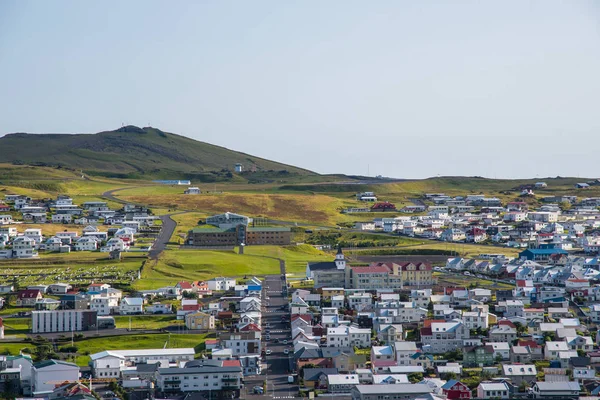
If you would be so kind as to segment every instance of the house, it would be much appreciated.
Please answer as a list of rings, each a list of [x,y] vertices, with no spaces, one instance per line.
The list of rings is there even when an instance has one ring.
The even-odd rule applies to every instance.
[[[462,349],[464,339],[468,339],[470,336],[469,329],[460,321],[452,321],[448,322],[432,322],[427,326],[422,327],[420,331],[423,345],[423,351],[427,353],[439,354],[458,349]]]
[[[402,366],[415,365],[413,356],[418,352],[415,342],[409,342],[399,341],[394,343],[394,348],[396,364],[398,366]]]
[[[212,291],[227,291],[235,288],[236,282],[235,278],[216,277],[206,281],[208,288]]]
[[[511,391],[507,383],[505,382],[481,382],[477,388],[477,399],[509,399]]]
[[[194,313],[190,313],[185,315],[185,325],[187,329],[194,330],[211,330],[215,329],[215,316],[201,312],[196,312]]]
[[[519,258],[528,260],[539,261],[548,261],[553,255],[560,254],[568,254],[568,252],[564,250],[555,248],[549,249],[527,249],[519,253]]]
[[[73,288],[72,285],[65,283],[55,283],[49,285],[47,291],[49,294],[62,295],[66,294],[67,292]]]
[[[190,187],[184,190],[184,194],[193,195],[201,194],[201,190],[197,187]]]
[[[563,341],[547,341],[544,346],[544,355],[546,360],[560,360],[560,352],[566,352],[570,350],[568,343]]]
[[[350,393],[353,387],[359,385],[359,379],[358,375],[354,374],[328,374],[327,377],[327,389],[328,393]]]
[[[124,315],[137,315],[143,313],[143,309],[144,299],[137,297],[134,298],[130,297],[126,297],[121,299],[119,306],[119,314]]]
[[[468,386],[464,384],[459,381],[453,379],[446,382],[442,387],[443,394],[446,395],[447,399],[451,400],[456,399],[470,399],[472,396],[471,391]]]
[[[19,290],[17,293],[16,305],[19,307],[34,307],[37,301],[41,300],[43,297],[41,291],[37,289],[27,289],[25,290]]]
[[[0,215],[0,225],[8,225],[13,223],[13,220],[11,215]]]
[[[536,382],[533,386],[531,392],[534,398],[578,398],[581,390],[580,384],[576,382]]]
[[[371,211],[374,212],[381,212],[396,211],[396,206],[393,204],[389,202],[385,201],[386,202],[380,202],[376,203],[371,207]]]
[[[161,392],[205,392],[205,397],[210,393],[217,393],[225,391],[231,391],[236,392],[241,389],[243,376],[241,367],[238,360],[199,360],[188,361],[183,367],[171,368],[159,368],[158,379],[156,385]],[[229,366],[230,361],[235,361],[236,366]]]
[[[28,258],[37,257],[38,253],[36,250],[36,241],[30,237],[24,236],[18,236],[13,241],[12,256],[15,258]]]
[[[516,326],[509,321],[500,321],[500,323],[489,330],[489,340],[492,342],[511,342],[517,338],[517,331]]]
[[[146,312],[152,314],[167,314],[172,313],[172,305],[167,303],[164,303],[156,302],[146,307]]]
[[[503,375],[508,378],[510,378],[513,385],[518,386],[524,381],[528,383],[528,384],[533,382],[536,380],[537,372],[535,365],[531,364],[503,364],[502,367]]]
[[[327,329],[326,338],[327,347],[344,347],[355,346],[363,348],[370,346],[371,333],[371,329],[363,329],[350,325],[352,326],[341,326]]]
[[[80,377],[79,367],[72,363],[56,360],[49,360],[39,362],[33,365],[31,378],[32,390],[33,395],[37,396],[46,394],[54,390],[57,382],[77,382]]]
[[[495,360],[493,347],[490,345],[483,345],[479,346],[469,347],[464,348],[463,353],[463,363],[465,367],[478,367],[490,366],[494,364]]]
[[[95,237],[85,236],[78,239],[75,244],[75,250],[78,251],[96,251],[98,248],[98,241]]]
[[[107,292],[104,292],[96,294],[90,294],[90,309],[96,311],[98,315],[103,316],[110,315],[114,313],[118,310],[119,306],[119,297],[112,296]]]

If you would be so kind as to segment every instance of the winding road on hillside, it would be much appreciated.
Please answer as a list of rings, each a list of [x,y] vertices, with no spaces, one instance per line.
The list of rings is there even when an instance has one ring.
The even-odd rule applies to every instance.
[[[149,259],[157,260],[166,247],[176,228],[177,224],[170,216],[187,213],[189,211],[181,211],[163,215],[159,217],[162,222],[162,227],[148,255]],[[105,199],[123,204],[129,203],[114,196],[114,193],[123,190],[135,188],[136,187],[127,187],[115,189],[105,192],[101,195]]]

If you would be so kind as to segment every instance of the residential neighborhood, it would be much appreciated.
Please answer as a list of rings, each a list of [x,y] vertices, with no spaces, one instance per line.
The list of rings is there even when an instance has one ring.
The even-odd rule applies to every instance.
[[[443,258],[382,256],[369,262],[358,261],[340,245],[331,251],[329,261],[306,261],[301,274],[288,274],[283,263],[279,274],[222,276],[216,270],[212,278],[201,281],[181,279],[170,284],[133,290],[112,279],[92,279],[86,284],[75,278],[21,285],[19,279],[4,278],[2,305],[18,307],[19,313],[2,317],[2,340],[23,340],[11,329],[13,318],[26,318],[28,340],[71,339],[73,344],[92,336],[132,335],[140,331],[158,335],[187,333],[198,340],[194,347],[174,346],[167,340],[163,347],[141,348],[114,345],[86,356],[86,366],[59,352],[47,358],[24,353],[4,357],[3,370],[8,387],[21,395],[55,399],[73,388],[86,393],[85,378],[111,383],[109,387],[132,396],[170,397],[195,392],[219,398],[322,396],[342,399],[569,398],[600,393],[596,369],[600,364],[600,290],[600,260],[595,240],[598,216],[593,199],[559,198],[562,208],[546,200],[538,210],[523,201],[504,204],[497,199],[474,195],[453,197],[426,193],[416,208],[404,207],[400,212],[414,215],[354,223],[356,231],[380,232],[391,237],[406,236],[441,242],[488,244],[489,253],[471,257],[451,256]],[[106,202],[90,201],[77,206],[65,195],[51,201],[38,201],[25,196],[6,195],[7,214],[0,216],[4,260],[43,259],[52,254],[104,253],[116,262],[129,255],[152,248],[162,227],[148,209],[130,204],[111,211]],[[229,212],[209,216],[188,232],[181,249],[236,249],[242,254],[244,246],[294,246],[292,228],[256,226],[253,217]],[[396,209],[391,202],[380,202],[373,191],[356,194],[357,201],[371,203],[380,212]],[[64,230],[48,236],[36,223],[80,225],[82,230]],[[512,257],[493,250],[494,246],[519,248]],[[158,320],[169,322],[157,329]],[[126,279],[139,279],[139,273]]]

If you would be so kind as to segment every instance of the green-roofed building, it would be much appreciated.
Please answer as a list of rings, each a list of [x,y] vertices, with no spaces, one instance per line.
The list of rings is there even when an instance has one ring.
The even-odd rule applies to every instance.
[[[233,228],[216,228],[200,227],[190,230],[186,241],[187,245],[198,247],[230,247],[242,244],[249,245],[287,245],[291,244],[291,229],[283,227],[247,227],[241,224]]]

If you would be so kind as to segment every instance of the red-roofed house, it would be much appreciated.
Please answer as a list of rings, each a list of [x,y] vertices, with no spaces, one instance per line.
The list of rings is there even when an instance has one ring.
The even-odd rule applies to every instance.
[[[174,286],[179,289],[181,293],[187,292],[190,293],[193,291],[193,287],[191,283],[184,281],[180,281]]]
[[[380,202],[375,204],[371,207],[371,211],[379,212],[392,211],[396,211],[396,207],[395,205],[391,203],[386,201],[387,202]]]
[[[200,295],[206,295],[208,296],[212,295],[212,291],[209,287],[207,282],[201,281],[197,281],[199,282],[194,282],[192,285],[195,291]]]
[[[37,289],[27,289],[25,290],[21,290],[17,292],[17,296],[16,305],[22,307],[33,307],[37,301],[43,298],[41,291]]]
[[[239,329],[241,332],[246,331],[251,331],[260,332],[261,330],[261,329],[257,324],[253,323],[250,323],[245,326]]]

